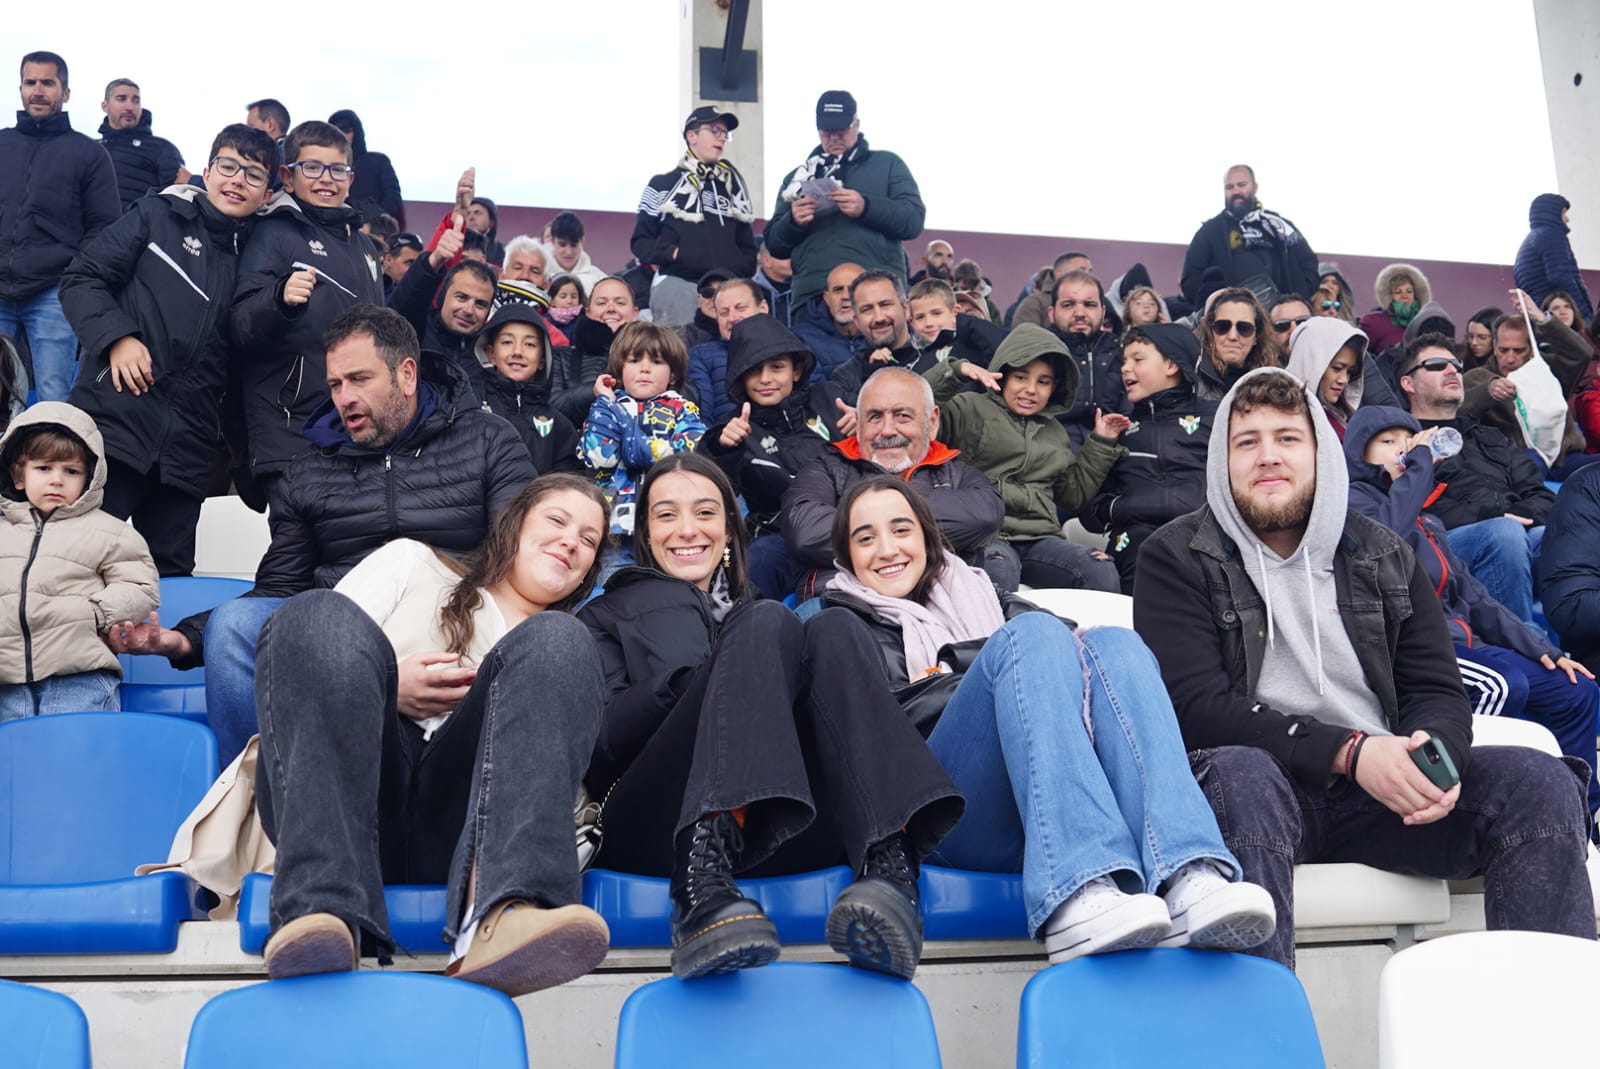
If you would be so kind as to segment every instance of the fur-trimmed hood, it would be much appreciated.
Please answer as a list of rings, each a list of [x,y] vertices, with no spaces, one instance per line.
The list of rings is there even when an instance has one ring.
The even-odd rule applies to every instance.
[[[1374,292],[1379,309],[1389,310],[1392,299],[1393,288],[1397,281],[1403,277],[1408,277],[1413,281],[1415,292],[1415,300],[1419,307],[1428,303],[1432,297],[1430,284],[1426,276],[1415,266],[1405,263],[1392,263],[1382,269],[1376,279]]]

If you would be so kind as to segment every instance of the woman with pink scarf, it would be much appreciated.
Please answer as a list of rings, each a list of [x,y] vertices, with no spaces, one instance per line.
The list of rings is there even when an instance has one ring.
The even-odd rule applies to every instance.
[[[831,537],[838,572],[824,598],[863,616],[878,643],[892,689],[967,799],[967,812],[929,860],[969,869],[1021,872],[1030,930],[1045,943],[1052,964],[1089,954],[1157,945],[1246,950],[1268,939],[1275,927],[1274,907],[1265,889],[1239,881],[1240,866],[1224,845],[1211,810],[1191,774],[1178,726],[1155,659],[1134,632],[1098,627],[1079,636],[1062,620],[1012,599],[1004,608],[987,576],[949,551],[923,498],[897,477],[863,479],[840,501]]]

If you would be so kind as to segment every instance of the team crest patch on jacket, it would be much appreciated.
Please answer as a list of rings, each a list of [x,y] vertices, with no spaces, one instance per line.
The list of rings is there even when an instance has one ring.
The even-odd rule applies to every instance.
[[[1201,417],[1194,414],[1190,414],[1179,417],[1178,422],[1180,426],[1186,434],[1191,435],[1199,428],[1201,421]]]
[[[831,441],[831,435],[826,425],[820,416],[813,415],[806,422],[806,427],[815,433],[825,441]]]
[[[182,243],[185,250],[192,255],[199,256],[202,248],[202,242],[196,237],[191,235],[184,238]]]
[[[1124,433],[1128,435],[1133,435],[1139,433],[1141,426],[1138,420],[1131,420],[1128,428]]]
[[[324,245],[320,240],[313,239],[308,242],[308,247],[313,254],[326,257],[328,254]]]
[[[760,443],[763,450],[770,455],[775,454],[779,451],[779,444],[776,438],[769,434],[762,439]]]
[[[532,424],[541,437],[548,437],[553,427],[553,418],[545,416],[537,416],[532,419]]]

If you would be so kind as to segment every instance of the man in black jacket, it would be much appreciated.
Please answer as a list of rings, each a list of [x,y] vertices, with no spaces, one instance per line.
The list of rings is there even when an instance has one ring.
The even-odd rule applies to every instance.
[[[1102,330],[1106,307],[1104,291],[1098,279],[1088,271],[1070,269],[1056,278],[1048,312],[1049,326],[1065,343],[1079,373],[1077,393],[1065,413],[1057,417],[1067,429],[1075,447],[1080,449],[1094,427],[1097,409],[1110,413],[1127,414],[1128,404],[1120,372],[1122,352],[1115,335]]]
[[[371,305],[358,305],[338,317],[325,334],[327,395],[303,427],[314,448],[301,452],[274,487],[271,514],[272,541],[259,566],[252,592],[165,630],[154,622],[112,629],[111,643],[118,652],[161,653],[181,669],[206,664],[207,711],[224,764],[236,756],[256,729],[254,705],[254,648],[261,626],[283,600],[306,589],[331,587],[372,550],[396,538],[413,538],[450,553],[465,554],[480,545],[494,517],[535,475],[526,447],[506,421],[479,408],[462,372],[443,358],[420,351],[414,330],[397,313]],[[464,669],[446,668],[401,678],[402,697],[426,691],[433,698],[457,701],[466,694]]]
[[[854,313],[859,341],[855,356],[835,369],[828,380],[839,388],[844,404],[854,405],[865,381],[882,368],[890,366],[906,368],[920,375],[935,366],[938,360],[937,350],[917,348],[910,336],[906,295],[901,279],[890,271],[870,270],[859,274],[851,284],[850,300]],[[846,431],[853,429],[853,423],[846,420]]]
[[[716,267],[727,271],[727,277],[750,277],[756,271],[756,246],[752,226],[754,212],[744,179],[736,168],[723,159],[726,143],[739,124],[736,115],[703,105],[690,113],[682,128],[687,150],[674,169],[652,177],[642,193],[630,246],[637,259],[656,268],[649,304],[654,322],[669,326],[682,326],[692,319],[696,305],[696,283],[706,271]]]
[[[239,258],[253,216],[269,196],[268,180],[278,149],[265,133],[237,123],[224,129],[212,143],[203,189],[185,184],[136,201],[132,209],[90,242],[65,271],[61,287],[61,304],[85,352],[71,402],[91,415],[104,436],[108,468],[103,509],[117,518],[129,519],[146,539],[161,576],[190,574],[194,568],[195,530],[218,445],[219,404],[228,371],[228,322]]]
[[[1182,269],[1180,285],[1183,297],[1196,307],[1203,307],[1211,292],[1240,285],[1251,289],[1266,303],[1271,303],[1270,292],[1313,294],[1318,282],[1317,258],[1308,241],[1289,219],[1260,206],[1253,168],[1237,164],[1225,174],[1225,209],[1201,225],[1190,242]]]
[[[405,317],[418,334],[422,348],[442,353],[458,364],[474,380],[479,367],[474,348],[496,298],[497,280],[493,270],[482,262],[466,259],[454,260],[465,244],[465,233],[460,227],[445,230],[428,256],[418,258],[390,295],[388,305]]]
[[[1445,486],[1427,508],[1448,528],[1451,545],[1494,597],[1523,620],[1532,622],[1533,578],[1547,519],[1556,497],[1544,484],[1543,475],[1526,450],[1496,427],[1457,417],[1465,395],[1461,364],[1454,351],[1452,339],[1439,333],[1424,333],[1406,346],[1399,367],[1399,386],[1408,399],[1411,412],[1426,427],[1451,426],[1462,435],[1461,452],[1436,463],[1436,479]]]
[[[101,107],[106,116],[99,129],[101,143],[112,158],[123,211],[127,211],[138,199],[176,183],[187,183],[192,175],[185,167],[181,153],[172,142],[152,133],[153,113],[143,108],[139,85],[121,77],[107,86]]]
[[[244,462],[234,474],[243,495],[258,509],[270,495],[270,486],[307,445],[299,430],[326,398],[322,334],[340,313],[359,303],[383,303],[377,247],[360,231],[361,215],[346,204],[354,173],[350,163],[352,147],[341,132],[329,124],[313,121],[297,125],[284,141],[283,193],[271,202],[243,254],[230,322],[236,346],[233,378],[249,437]]]
[[[74,131],[63,107],[69,98],[67,63],[53,52],[32,52],[22,58],[20,95],[23,104],[14,127],[0,130],[0,335],[28,336],[38,400],[66,401],[76,373],[77,341],[60,306],[58,290],[62,271],[82,247],[121,214],[113,165],[105,150],[88,137]]]
[[[1471,748],[1471,721],[1442,608],[1424,571],[1400,536],[1348,509],[1348,474],[1339,442],[1310,389],[1284,371],[1267,367],[1247,373],[1219,405],[1208,454],[1207,505],[1165,526],[1146,542],[1137,568],[1134,625],[1158,659],[1196,775],[1246,879],[1268,888],[1278,909],[1277,932],[1254,952],[1293,965],[1293,865],[1306,862],[1351,862],[1441,878],[1484,877],[1487,927],[1540,930],[1595,938],[1594,905],[1584,865],[1588,824],[1582,773],[1541,752],[1521,747]],[[1415,762],[1430,742],[1452,761],[1460,779],[1435,783]]]

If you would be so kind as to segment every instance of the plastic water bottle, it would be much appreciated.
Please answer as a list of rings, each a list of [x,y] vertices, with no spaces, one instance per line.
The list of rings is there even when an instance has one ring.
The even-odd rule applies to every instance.
[[[1459,453],[1463,447],[1463,438],[1459,430],[1453,427],[1445,426],[1439,426],[1428,441],[1431,454],[1436,462],[1453,456]]]

